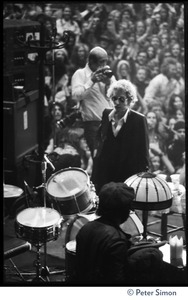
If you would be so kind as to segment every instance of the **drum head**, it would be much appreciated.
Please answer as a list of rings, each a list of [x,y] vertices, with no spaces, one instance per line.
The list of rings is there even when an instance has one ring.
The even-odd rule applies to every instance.
[[[20,212],[17,217],[17,222],[21,224],[29,227],[38,228],[43,228],[57,224],[60,219],[61,219],[61,215],[55,210],[50,208],[40,207],[36,207],[38,208],[28,208]]]
[[[76,195],[78,195],[83,192],[86,188],[88,184],[88,177],[87,173],[83,170],[79,168],[68,168],[59,171],[50,177],[47,183],[47,192],[48,194],[56,199],[61,200],[63,197],[63,199],[67,199]]]
[[[70,220],[69,224],[67,228],[65,239],[66,243],[68,242],[76,239],[76,236],[78,232],[83,226],[85,224],[98,218],[100,217],[95,214],[96,213],[91,214],[77,214],[77,216],[71,220]]]
[[[68,250],[70,252],[76,253],[76,240],[71,240],[73,241],[69,241],[66,245],[66,250]]]
[[[22,195],[23,191],[22,189],[16,186],[7,184],[4,184],[4,198],[9,198],[18,197]]]

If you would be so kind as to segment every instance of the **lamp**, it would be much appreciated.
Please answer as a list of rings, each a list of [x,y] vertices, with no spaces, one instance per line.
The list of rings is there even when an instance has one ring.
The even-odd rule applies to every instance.
[[[145,172],[141,172],[130,177],[125,181],[126,184],[134,189],[135,193],[135,198],[132,204],[134,209],[142,210],[143,223],[144,229],[143,235],[143,239],[146,239],[147,222],[148,216],[148,211],[155,210],[162,210],[168,208],[172,205],[172,200],[173,196],[170,188],[168,184],[165,180],[153,173],[147,171]]]

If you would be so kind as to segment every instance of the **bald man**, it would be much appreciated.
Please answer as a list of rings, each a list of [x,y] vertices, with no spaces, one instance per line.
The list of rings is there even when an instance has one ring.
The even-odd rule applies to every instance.
[[[96,139],[96,135],[102,118],[102,114],[104,109],[113,107],[112,101],[107,97],[106,93],[109,86],[113,81],[116,81],[114,75],[111,76],[108,65],[107,67],[108,59],[108,55],[106,51],[102,48],[97,46],[90,50],[87,63],[83,69],[79,69],[73,74],[71,82],[72,92],[72,99],[80,103],[80,108],[82,116],[84,128],[84,134],[92,155],[95,148]]]

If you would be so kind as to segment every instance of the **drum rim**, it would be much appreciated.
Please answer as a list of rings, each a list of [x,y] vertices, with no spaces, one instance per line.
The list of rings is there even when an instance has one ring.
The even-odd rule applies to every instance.
[[[82,190],[78,193],[70,196],[63,197],[59,197],[51,195],[46,189],[46,191],[48,196],[54,200],[61,202],[70,200],[74,200],[76,198],[80,196],[86,192],[87,192],[88,189],[85,187],[86,188]],[[90,198],[87,200],[91,200]]]
[[[63,218],[61,214],[56,210],[52,208],[44,207],[28,207],[17,214],[15,222],[20,225],[24,227],[28,228],[32,229],[30,228],[38,229],[38,230],[52,227],[58,224],[61,224],[63,220]],[[44,226],[39,226],[41,227],[31,225],[31,226],[23,224],[18,221],[18,216],[22,213],[27,210],[27,211],[31,209],[33,210],[34,209],[39,209],[37,208],[41,208],[53,211],[54,212],[59,216],[59,219],[55,221],[57,222],[55,223],[50,225]]]
[[[89,177],[86,171],[81,168],[75,167],[70,167],[66,168],[59,170],[52,175],[51,176],[48,180],[46,184],[46,192],[48,196],[56,200],[56,201],[60,201],[73,200],[76,198],[74,197],[78,197],[87,191],[87,190],[88,185],[89,181],[86,186],[83,190],[81,190],[76,194],[69,196],[64,197],[54,196],[53,195],[49,193],[48,188],[49,184],[52,180],[52,178],[60,173],[67,171],[76,170],[80,171],[86,175],[87,179],[89,179]]]
[[[51,181],[52,178],[59,173],[61,173],[65,171],[76,170],[78,170],[86,174],[87,178],[88,176],[87,172],[83,169],[78,167],[69,167],[67,168],[66,168],[59,170],[51,175],[49,179],[47,181],[46,185],[48,185],[48,182]]]
[[[80,212],[78,212],[74,214],[64,214],[62,213],[63,218],[65,215],[66,218],[70,218],[78,215],[84,213],[82,214],[87,214],[88,210],[90,210],[92,207],[92,203],[90,203],[88,207],[84,210]]]

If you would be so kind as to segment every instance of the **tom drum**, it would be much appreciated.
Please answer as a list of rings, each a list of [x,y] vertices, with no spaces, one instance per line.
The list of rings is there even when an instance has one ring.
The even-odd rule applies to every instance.
[[[63,216],[71,216],[77,214],[81,212],[86,212],[90,210],[93,206],[93,202],[92,195],[90,191],[90,182],[88,174],[84,170],[80,168],[66,168],[61,170],[54,174],[48,179],[46,187],[48,197],[50,201],[58,207],[58,211],[60,211]]]

